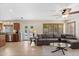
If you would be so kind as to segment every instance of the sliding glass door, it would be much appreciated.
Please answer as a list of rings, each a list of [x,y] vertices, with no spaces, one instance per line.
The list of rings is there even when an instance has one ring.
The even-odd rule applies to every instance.
[[[55,24],[57,23],[52,24],[54,23],[50,23],[48,24],[43,24],[43,33],[46,34],[62,34],[63,32],[63,24],[57,24],[59,23]]]

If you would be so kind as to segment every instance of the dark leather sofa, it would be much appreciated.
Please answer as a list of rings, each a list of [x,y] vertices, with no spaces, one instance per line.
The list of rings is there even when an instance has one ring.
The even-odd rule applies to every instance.
[[[48,45],[53,42],[59,42],[58,39],[61,35],[61,37],[63,40],[64,38],[63,42],[67,43],[71,43],[67,40],[76,40],[76,37],[72,35],[68,34],[56,35],[58,34],[39,34],[38,33],[37,38],[35,41],[36,45],[39,46],[44,45]]]
[[[70,34],[64,34],[60,36],[65,39],[66,39],[67,43],[71,44],[70,48],[73,49],[79,49],[79,39],[77,38],[75,38],[77,37]]]
[[[58,39],[59,35],[53,34],[38,34],[37,37],[36,41],[35,41],[37,46],[44,45],[48,45],[53,42],[58,42]]]
[[[56,42],[58,39],[58,37],[52,34],[39,34],[41,35],[37,35],[36,44],[37,46],[44,45],[48,45],[52,42]]]
[[[61,34],[61,38],[73,40],[71,39],[76,40],[77,40],[76,36],[75,36],[71,34]]]
[[[69,47],[72,49],[79,49],[79,39],[75,40],[68,40],[67,42],[72,45]]]

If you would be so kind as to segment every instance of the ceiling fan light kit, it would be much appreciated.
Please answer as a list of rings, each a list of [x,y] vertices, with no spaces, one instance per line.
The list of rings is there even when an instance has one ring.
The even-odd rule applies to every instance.
[[[71,8],[65,8],[62,13],[62,15],[67,15],[78,14],[79,12],[79,11],[72,11],[71,13]]]
[[[68,14],[66,15],[62,15],[63,18],[65,18],[69,16]]]

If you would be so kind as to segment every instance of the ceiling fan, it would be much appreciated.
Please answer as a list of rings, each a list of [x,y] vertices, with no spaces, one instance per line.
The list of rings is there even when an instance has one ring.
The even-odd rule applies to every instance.
[[[66,8],[64,9],[63,10],[62,15],[70,15],[79,13],[79,11],[75,11],[71,12],[71,8]]]
[[[73,9],[69,8],[63,8],[65,9],[61,9],[57,11],[59,12],[50,16],[53,16],[57,18],[59,18],[63,16],[65,18],[66,18],[71,15],[74,14],[75,14],[79,13],[79,11],[72,11],[74,12],[70,11]]]

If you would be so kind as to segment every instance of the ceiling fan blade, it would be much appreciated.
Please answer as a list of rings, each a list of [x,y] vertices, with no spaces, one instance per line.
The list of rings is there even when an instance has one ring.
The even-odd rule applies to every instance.
[[[75,11],[73,12],[68,13],[70,14],[74,14],[79,13],[79,11]]]

